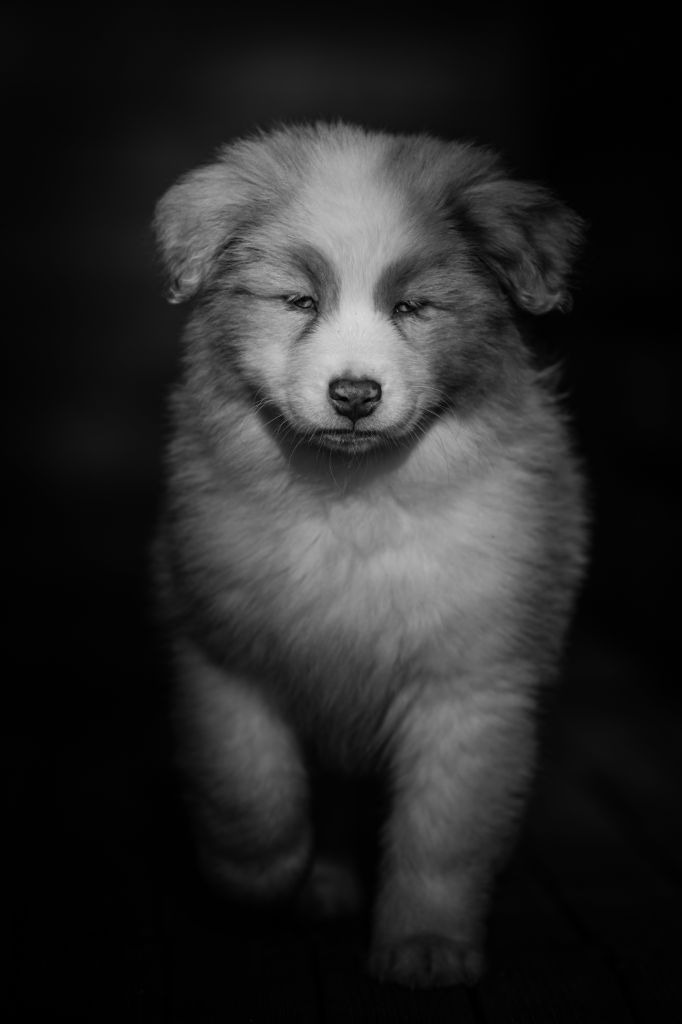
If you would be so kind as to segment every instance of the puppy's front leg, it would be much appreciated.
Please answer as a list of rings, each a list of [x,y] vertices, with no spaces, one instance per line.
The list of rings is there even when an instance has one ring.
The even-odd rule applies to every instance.
[[[309,864],[312,841],[308,810],[308,781],[296,738],[273,702],[251,681],[214,665],[194,646],[186,643],[179,652],[177,715],[178,747],[196,832],[200,860],[207,875],[229,894],[238,898],[266,900],[288,895],[300,882]]]
[[[532,719],[523,697],[478,692],[472,687],[467,696],[423,695],[404,720],[394,742],[392,765],[393,804],[385,833],[385,846],[369,967],[373,976],[413,987],[429,987],[474,982],[483,971],[483,934],[489,893],[495,870],[508,847],[531,769],[534,742]]]

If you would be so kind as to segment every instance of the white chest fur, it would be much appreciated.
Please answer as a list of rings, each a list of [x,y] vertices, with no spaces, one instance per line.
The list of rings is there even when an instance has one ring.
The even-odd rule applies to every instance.
[[[258,637],[297,678],[336,675],[339,688],[350,685],[359,676],[373,676],[382,687],[416,671],[451,675],[454,666],[480,661],[482,648],[491,652],[524,584],[523,561],[532,546],[533,516],[516,495],[511,469],[457,485],[424,486],[390,479],[350,492],[313,493],[304,481],[295,480],[274,499],[258,505],[233,494],[220,515],[212,514],[207,524],[212,533],[210,550],[204,553],[217,613],[229,625],[230,638],[259,646]]]

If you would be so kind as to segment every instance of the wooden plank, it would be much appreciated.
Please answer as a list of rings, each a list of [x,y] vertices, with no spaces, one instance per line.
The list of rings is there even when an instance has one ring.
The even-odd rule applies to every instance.
[[[491,1024],[635,1024],[635,1019],[631,1014],[612,977],[597,953],[583,948],[575,951],[545,952],[535,957],[509,955],[504,966],[492,970],[479,987],[477,996],[483,1019]]]
[[[320,927],[315,930],[314,944],[324,1024],[425,1024],[442,1024],[456,1021],[460,1024],[477,1024],[469,991],[461,987],[431,991],[413,991],[396,986],[379,984],[367,976],[364,967],[367,937],[365,928],[359,920]]]
[[[572,777],[569,773],[553,778],[531,823],[537,871],[547,889],[582,935],[583,942],[597,947],[614,972],[637,1020],[666,1020],[672,1012],[682,1012],[678,965],[682,942],[682,897],[678,886],[662,875],[656,865],[633,846],[618,820],[590,784],[589,773]]]
[[[480,1019],[493,1024],[626,1024],[633,1020],[616,978],[596,947],[585,940],[538,881],[529,866],[525,842],[500,882],[491,920],[489,947],[489,970],[475,992]]]
[[[167,1020],[174,1022],[221,1020],[247,1021],[251,1024],[314,1024],[319,1021],[319,1009],[311,955],[305,934],[293,922],[254,912],[215,908],[213,913],[202,908],[187,910],[176,906],[172,918],[166,925],[167,947],[166,981],[167,991]]]

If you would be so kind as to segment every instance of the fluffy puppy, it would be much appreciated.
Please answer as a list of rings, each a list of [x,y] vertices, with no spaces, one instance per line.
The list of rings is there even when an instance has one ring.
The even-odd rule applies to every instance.
[[[470,145],[321,124],[280,129],[227,145],[215,162],[183,177],[159,202],[155,226],[175,302],[194,299],[184,338],[184,371],[172,399],[172,435],[168,455],[168,495],[157,544],[158,587],[175,653],[179,748],[194,809],[198,847],[207,872],[230,892],[264,900],[300,889],[312,865],[309,759],[351,776],[379,775],[388,793],[369,964],[373,976],[418,987],[470,982],[481,974],[484,923],[492,880],[514,833],[533,767],[535,697],[553,674],[585,557],[581,479],[548,375],[537,371],[521,337],[518,312],[542,313],[568,305],[567,279],[582,231],[579,219],[541,187],[510,180],[493,152]]]

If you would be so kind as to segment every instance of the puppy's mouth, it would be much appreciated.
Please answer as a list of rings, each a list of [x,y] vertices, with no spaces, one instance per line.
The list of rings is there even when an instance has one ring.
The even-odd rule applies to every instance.
[[[386,444],[388,439],[385,433],[375,430],[364,429],[358,430],[347,428],[319,428],[307,435],[309,442],[332,451],[343,452],[350,454],[357,454],[375,449]]]

